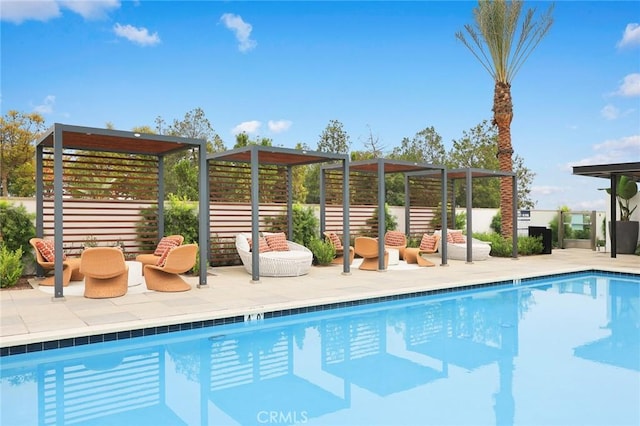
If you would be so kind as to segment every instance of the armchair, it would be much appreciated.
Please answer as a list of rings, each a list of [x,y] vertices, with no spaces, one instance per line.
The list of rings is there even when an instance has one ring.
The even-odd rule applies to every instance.
[[[85,275],[85,285],[84,296],[88,298],[109,298],[122,296],[126,294],[128,289],[128,269],[122,252],[119,248],[111,247],[95,247],[85,249],[81,255],[80,272]]]
[[[191,290],[191,286],[178,275],[188,271],[195,265],[198,248],[197,244],[188,244],[168,249],[166,256],[166,260],[157,265],[144,265],[144,271],[145,281],[148,289],[162,292],[178,292]]]

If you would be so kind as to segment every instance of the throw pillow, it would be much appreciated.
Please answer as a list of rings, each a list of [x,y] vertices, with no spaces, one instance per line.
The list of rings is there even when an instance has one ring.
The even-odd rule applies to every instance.
[[[451,233],[453,239],[453,243],[456,244],[464,244],[466,243],[466,239],[465,238],[461,232],[453,232],[455,233]]]
[[[269,247],[274,251],[290,251],[286,239],[286,235],[283,233],[275,233],[273,234],[269,234],[265,236],[267,242]]]
[[[155,257],[156,256],[162,256],[167,249],[180,245],[178,241],[174,239],[167,237],[163,237],[158,244],[154,252]]]
[[[156,265],[161,267],[165,266],[166,261],[169,254],[174,248],[178,246],[177,242],[175,245],[167,248],[160,257]]]
[[[404,234],[398,231],[388,231],[385,236],[385,245],[392,246],[404,246],[406,243],[406,239]]]
[[[55,260],[54,245],[53,241],[47,240],[36,241],[36,247],[45,261],[50,262],[54,262]]]
[[[436,247],[436,236],[434,235],[429,235],[425,233],[422,238],[419,248],[424,251],[435,251]]]
[[[343,248],[343,247],[340,239],[338,235],[334,232],[330,232],[327,234],[331,242],[336,250],[344,249]]]
[[[260,237],[262,238],[259,238],[259,253],[269,252],[270,251],[274,251],[269,246],[266,239],[264,237]],[[247,240],[249,244],[250,251],[252,251],[253,247],[251,238],[247,238]]]

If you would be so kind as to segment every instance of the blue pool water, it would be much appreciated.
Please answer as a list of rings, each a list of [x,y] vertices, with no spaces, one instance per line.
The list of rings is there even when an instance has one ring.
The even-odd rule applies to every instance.
[[[270,319],[75,347],[1,357],[1,422],[3,426],[82,424],[89,425],[278,425],[282,424],[347,425],[640,425],[640,281],[637,277],[584,273],[538,280],[522,284],[448,293]]]

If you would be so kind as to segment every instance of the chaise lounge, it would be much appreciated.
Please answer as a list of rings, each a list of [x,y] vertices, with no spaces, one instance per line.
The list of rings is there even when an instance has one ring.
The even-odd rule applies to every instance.
[[[467,261],[467,241],[461,230],[447,230],[447,258],[453,260],[460,260]],[[471,261],[480,261],[487,260],[490,256],[491,246],[489,243],[476,239],[472,239],[472,257]],[[442,244],[442,238],[438,241],[439,251]],[[435,234],[441,237],[441,231],[437,230]]]
[[[260,276],[275,277],[284,277],[299,276],[307,274],[311,267],[313,259],[313,254],[308,248],[289,240],[281,233],[275,234],[268,234],[264,237],[261,237],[259,243],[259,270]],[[252,249],[254,246],[251,242],[251,234],[238,234],[236,237],[236,248],[245,269],[250,274],[252,274]]]

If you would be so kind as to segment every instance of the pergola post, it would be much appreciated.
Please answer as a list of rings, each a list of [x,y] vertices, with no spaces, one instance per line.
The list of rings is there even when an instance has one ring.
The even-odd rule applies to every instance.
[[[518,256],[518,244],[517,237],[518,239],[517,228],[517,209],[518,205],[517,190],[517,178],[515,174],[512,178],[512,215],[512,258],[517,260]]]
[[[618,175],[612,172],[610,179],[610,209],[611,213],[610,220],[610,230],[611,252],[611,258],[617,258],[617,234],[616,230],[617,212],[617,207],[616,203],[617,197],[617,187]]]
[[[207,275],[209,263],[209,255],[210,239],[209,234],[210,225],[209,202],[208,167],[206,145],[206,141],[202,140],[200,145],[198,158],[199,166],[199,182],[198,186],[199,190],[199,228],[198,235],[200,262],[199,263],[199,279],[198,288],[208,288]]]
[[[471,170],[467,169],[465,172],[466,186],[466,241],[466,263],[473,263],[472,244],[473,246],[472,237],[472,181]],[[455,200],[455,193],[454,198]]]
[[[379,261],[378,270],[386,270],[384,258],[385,247],[384,244],[384,236],[386,227],[385,206],[385,174],[384,163],[379,158],[377,162],[378,186],[378,246],[379,250],[378,263]]]
[[[350,229],[349,212],[350,208],[349,167],[348,157],[342,160],[343,172],[343,238],[345,247],[349,248],[350,244]],[[343,275],[350,275],[350,255],[347,249],[347,253],[343,257]],[[321,188],[324,189],[323,185]],[[322,205],[324,208],[324,203]]]
[[[253,214],[251,219],[252,231],[252,240],[254,249],[251,250],[252,258],[252,282],[258,283],[260,279],[259,268],[259,250],[257,249],[259,246],[259,152],[256,146],[252,146],[250,153],[251,177],[251,206]]]
[[[63,169],[62,155],[63,149],[63,129],[61,125],[56,124],[54,130],[53,138],[54,158],[54,251],[59,254],[63,254],[63,181],[62,177]],[[63,289],[63,256],[57,255],[54,261],[54,296],[53,300],[64,300]]]

